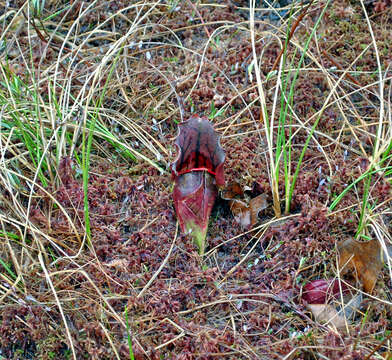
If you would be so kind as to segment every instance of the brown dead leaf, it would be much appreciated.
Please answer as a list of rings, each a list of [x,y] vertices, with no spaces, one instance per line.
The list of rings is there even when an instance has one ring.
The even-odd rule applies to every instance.
[[[231,210],[235,220],[238,223],[244,228],[248,228],[251,224],[251,217],[249,205],[245,202],[240,199],[244,199],[244,193],[239,183],[233,182],[227,186],[222,192],[222,198],[229,201],[230,209]]]
[[[362,283],[365,292],[370,293],[373,291],[379,273],[382,267],[382,251],[378,240],[374,239],[367,242],[360,242],[353,239],[348,239],[338,246],[339,258],[339,269],[343,275],[347,273],[352,272],[356,279]]]
[[[344,317],[338,313],[334,306],[327,304],[308,304],[307,307],[312,313],[316,321],[324,325],[332,325],[338,329],[344,329],[346,325],[346,321]]]
[[[239,198],[237,199],[243,198],[244,194],[244,193],[239,183],[237,182],[233,182],[229,184],[222,190],[222,198],[226,200],[229,200]]]
[[[231,210],[235,220],[238,223],[244,228],[251,228],[257,223],[258,219],[258,215],[260,211],[268,207],[267,200],[267,196],[264,194],[259,195],[255,198],[249,199],[245,196],[244,192],[239,183],[233,182],[226,187],[222,192],[222,198],[229,201],[230,209]]]
[[[251,214],[249,206],[242,201],[235,199],[229,201],[230,207],[231,210],[235,220],[238,223],[244,228],[248,228],[252,226],[251,218]]]
[[[260,211],[267,208],[268,206],[267,199],[267,195],[265,194],[261,194],[256,197],[250,200],[250,204],[249,205],[250,209],[251,227],[252,227],[256,224],[258,220],[258,216]]]
[[[125,259],[114,259],[110,262],[103,264],[110,268],[114,268],[117,270],[124,271],[127,269],[128,265],[128,261]]]
[[[316,321],[322,324],[327,325],[331,325],[341,330],[344,329],[351,319],[353,321],[354,316],[358,311],[363,299],[362,295],[363,294],[359,293],[352,297],[349,301],[342,304],[339,302],[335,302],[335,304],[308,304],[307,307],[312,313]]]

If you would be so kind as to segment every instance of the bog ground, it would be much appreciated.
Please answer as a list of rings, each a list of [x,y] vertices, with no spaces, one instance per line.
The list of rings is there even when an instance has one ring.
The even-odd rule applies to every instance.
[[[391,177],[392,173],[392,5],[390,0],[330,1],[294,2],[169,0],[165,1],[0,1],[0,359],[392,359]],[[207,117],[221,136],[221,145],[225,152],[225,181],[209,218],[204,255],[200,255],[191,235],[179,230],[172,197],[173,185],[171,166],[178,152],[174,144],[179,124],[194,114]]]

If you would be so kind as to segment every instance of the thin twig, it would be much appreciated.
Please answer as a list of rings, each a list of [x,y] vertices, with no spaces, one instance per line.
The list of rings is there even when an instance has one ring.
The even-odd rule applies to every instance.
[[[38,256],[41,267],[45,275],[48,284],[51,289],[56,301],[59,310],[64,324],[69,343],[69,345],[71,349],[73,357],[75,360],[77,359],[75,350],[72,338],[63,309],[60,302],[59,298],[55,289],[52,281],[51,281],[49,273],[43,260],[42,254],[43,253],[39,252]]]
[[[208,37],[209,38],[210,38],[210,34],[206,25],[205,24],[203,19],[200,13],[195,5],[189,0],[187,0],[188,4],[192,7],[198,16],[201,22],[204,27],[206,33]]]
[[[296,29],[301,21],[305,16],[307,14],[308,10],[312,4],[314,0],[311,0],[311,1],[305,9],[299,16],[293,25],[291,29],[288,37],[287,44],[288,45]],[[279,63],[280,59],[283,54],[284,50],[285,52],[285,47],[283,47],[280,52],[273,65],[271,69],[271,71],[277,70],[276,69]]]
[[[324,50],[323,49],[322,54],[331,62],[340,70],[344,70],[343,66],[333,58]],[[346,72],[346,77],[352,81],[354,83],[359,86],[361,86],[359,83],[351,74],[347,73]]]
[[[236,271],[236,270],[250,255],[256,247],[260,242],[261,238],[265,233],[267,231],[268,227],[266,227],[263,231],[261,235],[257,238],[255,243],[243,258],[234,266],[227,272],[225,276],[219,283],[220,284],[227,280],[227,279],[232,273]]]
[[[391,333],[378,345],[377,346],[377,347],[373,349],[373,351],[363,360],[367,360],[370,359],[373,354],[377,351],[392,337],[392,333]]]

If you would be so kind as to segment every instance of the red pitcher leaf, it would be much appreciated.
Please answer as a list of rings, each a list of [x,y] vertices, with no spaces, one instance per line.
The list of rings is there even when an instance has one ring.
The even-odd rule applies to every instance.
[[[182,232],[190,232],[198,248],[201,255],[204,253],[205,245],[205,240],[208,224],[210,214],[217,195],[217,186],[224,186],[224,180],[223,165],[225,157],[224,150],[220,147],[219,138],[212,125],[206,118],[200,118],[194,115],[187,121],[179,125],[180,131],[175,143],[179,151],[178,157],[172,165],[172,176],[175,182],[173,193],[174,204]]]
[[[175,143],[178,149],[179,153],[177,158],[172,165],[172,174],[174,179],[178,176],[188,172],[200,171],[205,170],[215,177],[217,186],[221,187],[225,185],[223,164],[225,159],[225,153],[220,144],[220,139],[209,120],[205,117],[201,118],[194,114],[189,120],[179,124],[180,131]]]
[[[339,300],[340,296],[340,291],[342,291],[343,295],[347,294],[349,291],[348,287],[343,283],[338,280],[330,280],[318,279],[320,280],[315,280],[308,283],[304,286],[303,291],[302,298],[309,304],[326,304],[331,300],[335,299]]]
[[[214,178],[208,172],[202,171],[186,173],[177,178],[173,192],[174,203],[181,229],[184,232],[190,232],[202,256],[204,254],[205,244],[205,240],[208,224],[208,220],[217,194],[217,190]]]
[[[75,182],[75,175],[74,171],[72,167],[72,159],[69,157],[64,157],[60,160],[59,165],[58,174],[61,181],[64,186],[67,187]]]
[[[371,293],[373,290],[377,280],[378,275],[382,268],[383,262],[388,254],[385,254],[381,248],[378,240],[374,239],[367,242],[360,242],[353,239],[348,239],[338,246],[339,258],[339,267],[342,273],[345,274],[349,272],[353,273],[354,277],[362,283],[365,292]],[[387,253],[391,254],[391,245],[387,244]]]

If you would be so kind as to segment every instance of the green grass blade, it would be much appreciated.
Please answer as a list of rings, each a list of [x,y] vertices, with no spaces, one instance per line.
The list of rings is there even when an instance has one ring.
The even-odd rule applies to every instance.
[[[13,280],[16,280],[17,278],[16,274],[12,271],[10,267],[0,258],[0,263],[6,270],[9,275],[10,275]]]
[[[349,190],[354,187],[357,183],[361,181],[367,177],[381,171],[385,171],[385,175],[389,175],[392,171],[392,166],[389,166],[382,168],[374,170],[375,169],[369,170],[367,171],[356,179],[341,192],[332,203],[329,207],[330,212],[331,211],[335,210],[334,209]]]
[[[129,358],[130,360],[134,360],[134,357],[132,345],[132,340],[131,335],[128,318],[128,309],[129,308],[125,307],[125,312],[124,310],[125,318],[127,333],[127,338],[129,350]]]
[[[102,105],[109,81],[112,75],[122,50],[120,49],[117,54],[110,69],[109,73],[107,77],[101,94],[97,102],[95,107],[95,111],[92,117],[89,127],[89,131],[86,145],[86,134],[83,130],[82,147],[83,150],[82,155],[82,165],[83,179],[84,201],[84,211],[85,225],[87,240],[90,245],[91,241],[91,232],[89,212],[88,195],[89,166],[92,144],[93,135],[95,127],[97,122],[98,116],[98,112]]]
[[[328,0],[325,5],[321,13],[316,22],[310,35],[307,40],[296,71],[294,77],[293,81],[290,88],[289,98],[291,102],[294,95],[294,87],[299,74],[300,69],[305,58],[311,40],[315,33],[317,28],[327,9],[331,1],[332,0]],[[311,138],[316,128],[321,117],[321,114],[320,114],[313,125],[309,134],[306,140],[299,158],[289,191],[287,211],[289,212],[294,189],[296,182],[301,166],[303,159]]]

